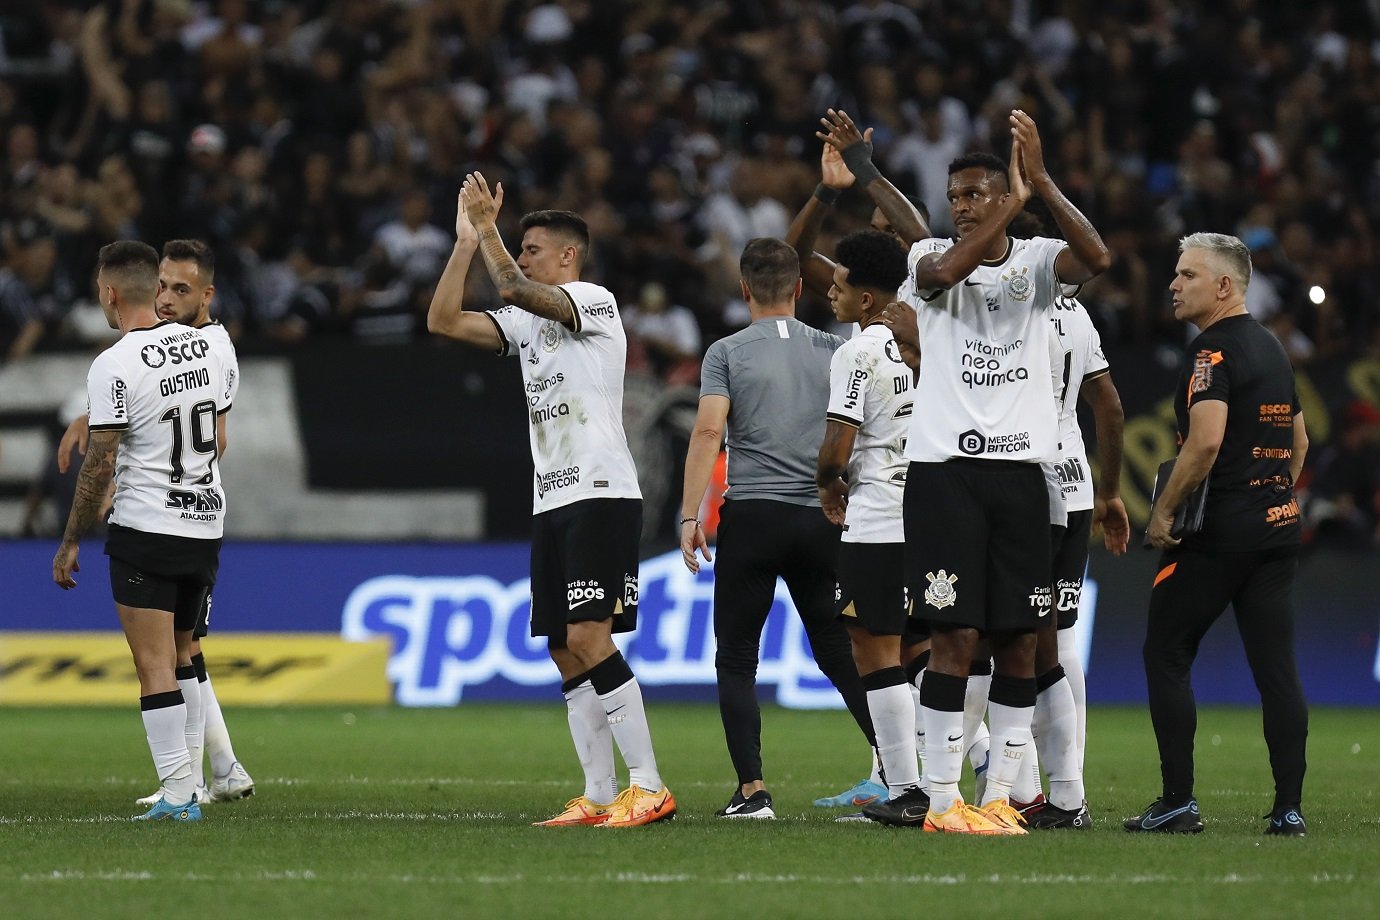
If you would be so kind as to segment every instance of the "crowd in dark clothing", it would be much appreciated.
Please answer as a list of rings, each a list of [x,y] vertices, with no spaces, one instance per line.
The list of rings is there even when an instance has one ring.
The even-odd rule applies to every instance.
[[[664,374],[691,378],[702,347],[747,321],[735,284],[741,245],[754,236],[781,236],[818,179],[818,116],[833,106],[874,130],[875,160],[905,193],[930,206],[936,233],[951,233],[944,196],[947,163],[964,150],[1008,150],[1007,112],[1019,106],[1037,118],[1051,174],[1104,235],[1116,258],[1111,270],[1082,293],[1108,344],[1180,340],[1166,297],[1179,237],[1199,229],[1236,233],[1252,246],[1257,268],[1250,307],[1303,362],[1358,347],[1380,350],[1375,235],[1380,209],[1380,4],[1189,0],[558,0],[211,0],[111,0],[7,5],[0,15],[0,361],[80,337],[73,314],[90,299],[95,250],[115,238],[205,238],[217,252],[217,312],[240,339],[297,342],[332,335],[387,342],[425,337],[424,310],[450,249],[458,185],[476,168],[508,191],[500,226],[512,246],[522,212],[555,207],[583,213],[596,241],[587,277],[613,289],[629,318],[635,359]],[[857,193],[845,197],[822,244],[865,223],[871,206]],[[470,292],[480,307],[497,297],[478,270]],[[822,300],[803,305],[806,320],[827,321]]]

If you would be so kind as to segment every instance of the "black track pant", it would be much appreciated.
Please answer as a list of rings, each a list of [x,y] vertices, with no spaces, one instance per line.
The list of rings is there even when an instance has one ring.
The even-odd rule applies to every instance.
[[[773,601],[777,576],[783,579],[800,614],[818,667],[837,689],[871,745],[875,743],[865,691],[853,660],[849,636],[835,615],[836,559],[840,531],[816,508],[775,501],[750,499],[725,502],[722,510],[715,563],[714,628],[717,645],[715,660],[720,708],[728,748],[740,785],[762,779],[760,709],[755,688],[762,632]]]
[[[1299,805],[1304,775],[1308,715],[1294,657],[1292,595],[1298,549],[1289,547],[1255,552],[1216,552],[1176,549],[1164,553],[1152,592],[1144,656],[1152,720],[1159,747],[1164,794],[1173,801],[1192,796],[1194,780],[1193,759],[1196,711],[1189,673],[1203,636],[1230,603],[1234,608],[1238,629],[1262,703],[1264,731],[1276,788],[1276,807]]]

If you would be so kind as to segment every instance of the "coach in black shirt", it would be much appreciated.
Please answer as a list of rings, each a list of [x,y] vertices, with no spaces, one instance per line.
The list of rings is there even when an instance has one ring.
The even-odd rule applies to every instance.
[[[1161,757],[1163,796],[1124,826],[1131,831],[1199,832],[1203,826],[1193,794],[1193,748],[1197,717],[1189,673],[1202,637],[1231,603],[1250,666],[1262,700],[1264,731],[1276,788],[1267,834],[1302,836],[1307,831],[1299,809],[1305,766],[1307,710],[1294,659],[1292,593],[1300,536],[1300,517],[1293,486],[1302,466],[1308,442],[1290,363],[1281,344],[1246,312],[1245,295],[1252,271],[1248,248],[1237,238],[1221,234],[1197,233],[1182,239],[1172,292],[1175,318],[1197,325],[1203,332],[1191,343],[1174,403],[1181,447],[1175,468],[1152,510],[1148,538],[1164,552],[1152,589],[1144,654],[1151,714]],[[1175,510],[1206,477],[1208,496],[1201,530],[1178,539],[1170,533]]]

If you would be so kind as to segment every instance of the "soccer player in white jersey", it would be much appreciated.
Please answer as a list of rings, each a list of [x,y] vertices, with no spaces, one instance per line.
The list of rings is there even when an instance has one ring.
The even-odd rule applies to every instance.
[[[836,141],[826,140],[821,151],[821,182],[793,220],[784,240],[795,249],[800,260],[802,278],[805,288],[821,296],[828,297],[834,282],[835,261],[813,249],[826,215],[846,189],[856,186],[867,193],[874,202],[889,201],[888,211],[901,217],[901,222],[894,226],[879,206],[875,207],[870,223],[873,228],[887,234],[906,247],[929,235],[927,216],[871,165],[871,129],[860,133],[847,114],[830,110],[829,115],[840,120],[839,136]],[[888,794],[880,763],[875,750],[869,752],[872,763],[870,775],[838,794],[817,798],[813,803],[819,807],[856,807],[886,798]],[[929,647],[927,638],[915,632],[904,637],[903,657],[907,663]],[[845,162],[844,148],[866,178],[858,182]],[[865,820],[859,812],[838,820]]]
[[[1024,834],[1024,821],[1008,801],[1027,746],[1037,693],[1034,670],[1035,628],[1051,613],[1049,501],[1040,464],[1058,453],[1058,416],[1051,380],[1048,311],[1063,284],[1080,284],[1106,269],[1111,256],[1097,232],[1059,190],[1045,168],[1035,122],[1016,109],[1010,115],[1013,143],[1009,165],[990,155],[970,154],[951,163],[948,195],[958,240],[920,240],[908,255],[923,353],[906,453],[909,461],[904,509],[908,587],[932,625],[931,656],[920,691],[928,744],[926,771],[931,802],[926,830],[984,834]],[[965,804],[957,788],[965,751],[964,700],[969,670],[980,634],[991,640],[994,666],[988,706],[992,749],[981,809]],[[1006,231],[1033,192],[1042,196],[1066,240],[1011,238]]]
[[[658,773],[640,687],[611,636],[635,628],[638,594],[638,554],[641,525],[641,495],[621,420],[626,343],[614,296],[604,288],[578,279],[590,245],[586,222],[571,211],[539,211],[524,215],[522,249],[516,261],[507,251],[494,224],[504,196],[501,183],[491,193],[483,176],[474,172],[465,179],[458,202],[457,241],[428,310],[428,330],[477,347],[520,358],[528,406],[531,447],[535,466],[533,535],[531,549],[532,635],[547,637],[549,651],[561,674],[571,733],[585,776],[585,790],[543,825],[637,826],[673,817],[677,804]],[[507,306],[492,312],[465,311],[462,302],[468,265],[477,249]],[[630,772],[629,786],[618,794],[612,743],[616,742]]]
[[[1035,665],[1038,693],[1032,726],[1039,758],[1049,775],[1050,796],[1022,812],[1031,829],[1088,829],[1092,823],[1084,800],[1083,756],[1086,727],[1086,693],[1082,666],[1074,636],[1091,533],[1101,530],[1106,548],[1117,556],[1125,552],[1129,539],[1129,522],[1119,491],[1122,450],[1123,411],[1097,332],[1086,310],[1075,298],[1059,295],[1049,316],[1055,335],[1051,338],[1056,401],[1059,409],[1059,457],[1045,466],[1059,487],[1051,515],[1053,552],[1051,582],[1054,615],[1043,618],[1038,630]],[[1101,475],[1095,491],[1076,408],[1080,395],[1093,411]],[[1032,786],[1038,791],[1038,769]]]
[[[196,329],[159,320],[154,306],[158,290],[158,254],[150,246],[131,240],[103,246],[98,255],[97,298],[111,326],[123,337],[95,359],[88,376],[90,440],[64,536],[53,562],[53,581],[66,590],[76,587],[79,542],[96,518],[113,476],[115,493],[106,546],[116,609],[135,662],[146,735],[163,794],[139,820],[199,821],[191,756],[187,743],[188,706],[175,675],[177,661],[188,659],[193,629],[216,577],[226,504],[218,470],[217,417],[229,404],[221,361],[208,340]]]
[[[194,630],[188,661],[179,660],[176,677],[188,706],[188,745],[192,758],[198,804],[235,801],[254,795],[254,781],[237,759],[217,697],[207,672],[200,640],[207,634],[212,598],[209,592]],[[210,310],[214,295],[214,253],[200,240],[173,240],[164,244],[159,270],[159,293],[155,304],[159,319],[198,328],[220,358],[226,383],[227,405],[217,418],[217,440],[219,455],[223,459],[228,445],[227,418],[238,391],[239,369],[234,345],[223,325],[211,319]],[[88,417],[84,414],[71,422],[58,447],[58,466],[65,473],[74,447],[82,454],[86,452],[89,434]],[[212,764],[212,781],[208,790],[204,775],[203,746]],[[149,807],[162,795],[162,789],[135,801]]]
[[[849,635],[854,659],[865,689],[889,800],[865,803],[862,814],[886,824],[923,826],[929,801],[920,788],[915,733],[915,710],[901,658],[902,637],[907,631],[910,606],[904,583],[904,539],[902,507],[906,467],[903,449],[911,415],[913,374],[880,316],[907,276],[905,253],[894,237],[876,229],[849,234],[839,241],[829,299],[839,322],[860,324],[860,332],[833,353],[830,369],[830,393],[825,433],[818,457],[816,475],[822,511],[842,531],[834,606]]]

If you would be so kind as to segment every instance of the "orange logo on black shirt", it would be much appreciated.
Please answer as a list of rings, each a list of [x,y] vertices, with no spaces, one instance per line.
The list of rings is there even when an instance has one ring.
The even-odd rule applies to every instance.
[[[1285,526],[1297,522],[1300,512],[1299,506],[1296,499],[1291,499],[1288,503],[1268,508],[1266,514],[1266,522],[1276,527]]]
[[[1189,383],[1188,392],[1188,402],[1191,403],[1193,394],[1204,392],[1212,386],[1213,367],[1224,360],[1222,352],[1203,349],[1198,352],[1194,359],[1193,373]]]

